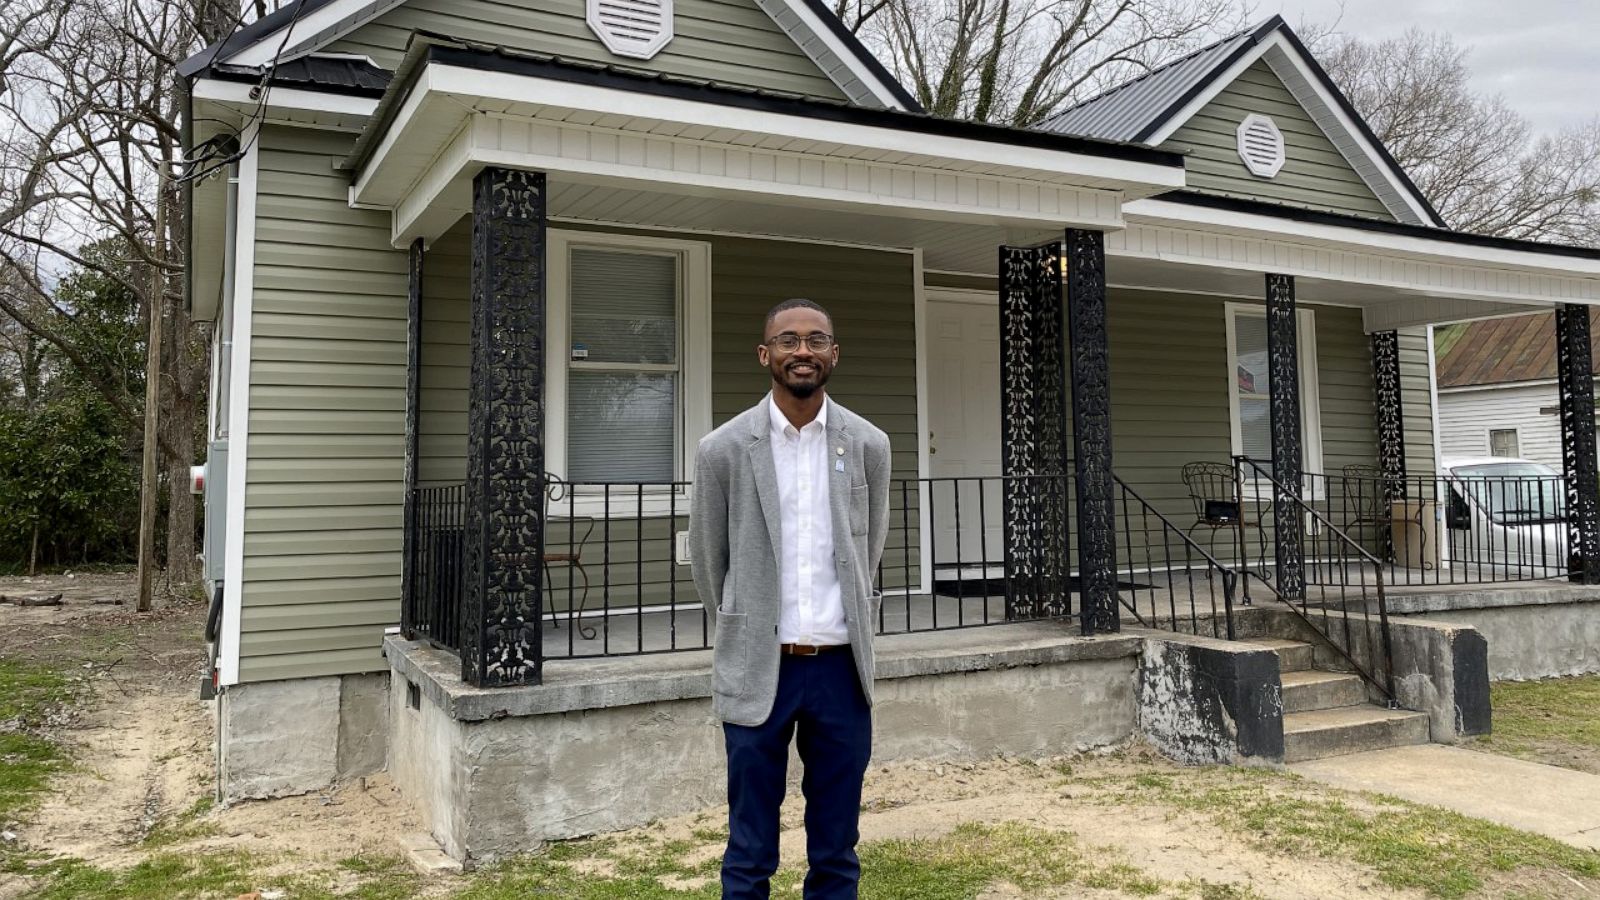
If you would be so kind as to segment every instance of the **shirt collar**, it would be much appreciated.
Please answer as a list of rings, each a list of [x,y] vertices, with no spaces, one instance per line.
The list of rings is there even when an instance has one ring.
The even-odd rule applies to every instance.
[[[787,435],[793,426],[776,403],[770,391],[767,398],[771,428],[774,434],[781,435]],[[822,430],[826,430],[828,410],[831,402],[826,396],[815,418],[805,427],[810,428],[814,425]]]

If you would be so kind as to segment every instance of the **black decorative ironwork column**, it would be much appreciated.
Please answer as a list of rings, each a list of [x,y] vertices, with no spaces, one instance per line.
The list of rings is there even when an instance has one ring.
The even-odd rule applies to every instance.
[[[1597,470],[1594,391],[1589,310],[1585,305],[1564,304],[1557,307],[1555,318],[1557,349],[1557,373],[1561,427],[1570,579],[1585,584],[1600,584],[1600,474]]]
[[[1406,458],[1403,419],[1403,402],[1400,373],[1398,332],[1390,330],[1371,333],[1370,342],[1374,380],[1378,459],[1381,482],[1381,500],[1385,514],[1398,502],[1406,499]],[[1384,559],[1394,560],[1392,529],[1384,529],[1381,537]]]
[[[402,527],[402,633],[408,638],[412,637],[418,614],[420,597],[416,588],[416,573],[417,507],[415,494],[418,481],[418,458],[421,382],[420,377],[422,296],[424,256],[423,241],[419,238],[410,245],[408,257],[407,362]]]
[[[1003,491],[1006,580],[1006,615],[1009,620],[1070,615],[1070,546],[1066,476],[1067,444],[1066,367],[1057,244],[1039,247],[1001,246],[999,255],[1002,406],[1002,472],[1007,476]]]
[[[1298,512],[1297,500],[1302,484],[1301,420],[1297,341],[1297,315],[1293,276],[1268,274],[1266,278],[1266,315],[1269,385],[1269,420],[1273,475],[1278,486],[1274,491],[1274,532],[1278,591],[1286,600],[1305,597],[1305,586],[1302,535],[1304,525]]]
[[[1069,228],[1065,235],[1065,277],[1069,343],[1079,565],[1082,603],[1082,632],[1087,635],[1120,631],[1116,576],[1116,551],[1107,322],[1107,305],[1103,232]]]
[[[468,411],[465,556],[466,577],[461,648],[463,679],[476,686],[538,683],[542,673],[542,593],[544,456],[543,452],[546,210],[546,176],[542,173],[490,167],[474,178],[471,247],[472,279],[471,362]]]

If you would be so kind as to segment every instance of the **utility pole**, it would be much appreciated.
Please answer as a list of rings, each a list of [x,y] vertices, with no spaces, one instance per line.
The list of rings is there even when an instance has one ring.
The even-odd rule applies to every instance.
[[[147,612],[153,608],[152,598],[155,563],[155,535],[159,488],[158,475],[158,439],[163,307],[165,296],[166,188],[166,170],[159,169],[152,251],[153,262],[148,304],[149,312],[143,451],[142,455],[137,612]]]

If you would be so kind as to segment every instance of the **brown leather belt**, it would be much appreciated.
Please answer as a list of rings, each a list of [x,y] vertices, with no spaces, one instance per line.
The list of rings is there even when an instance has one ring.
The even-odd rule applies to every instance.
[[[781,643],[779,652],[784,655],[811,656],[832,652],[842,651],[849,649],[849,644],[827,645],[812,645],[788,643]]]

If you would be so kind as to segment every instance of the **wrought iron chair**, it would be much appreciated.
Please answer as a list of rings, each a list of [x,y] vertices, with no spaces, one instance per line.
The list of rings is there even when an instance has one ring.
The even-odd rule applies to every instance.
[[[1208,548],[1214,557],[1217,532],[1224,530],[1235,533],[1242,527],[1248,528],[1259,527],[1259,523],[1247,517],[1238,494],[1238,484],[1234,467],[1230,464],[1206,461],[1186,463],[1181,470],[1181,476],[1194,510],[1195,520],[1184,532],[1192,539],[1196,529],[1205,528],[1210,530]],[[1237,553],[1241,562],[1247,562],[1247,548],[1237,545]]]
[[[1382,471],[1376,466],[1365,464],[1353,464],[1342,467],[1341,506],[1345,520],[1343,529],[1348,533],[1370,532],[1381,539],[1386,530],[1392,528],[1392,509],[1386,501]]]
[[[595,519],[591,516],[570,514],[553,518],[549,512],[551,504],[565,499],[571,491],[571,485],[558,476],[547,473],[545,493],[546,504],[545,527],[547,542],[543,559],[546,587],[552,583],[552,566],[559,565],[567,567],[572,573],[569,577],[569,593],[571,577],[577,577],[582,585],[576,608],[569,607],[567,614],[569,621],[576,623],[580,636],[587,640],[594,640],[598,631],[592,626],[585,626],[581,619],[590,586],[582,556],[584,547],[595,529]],[[551,524],[565,524],[569,540],[552,544],[548,540]],[[552,625],[559,628],[559,618],[552,602],[550,614]]]

